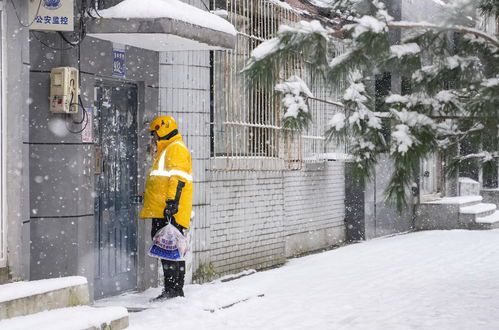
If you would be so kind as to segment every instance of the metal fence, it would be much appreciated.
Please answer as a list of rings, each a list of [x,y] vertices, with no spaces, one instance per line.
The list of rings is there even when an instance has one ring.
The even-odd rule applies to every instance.
[[[482,30],[490,34],[495,36],[499,36],[499,20],[498,20],[494,17],[481,17],[477,27]]]
[[[309,101],[313,119],[313,125],[302,134],[282,129],[280,100],[272,88],[267,87],[259,82],[249,85],[244,76],[240,72],[245,66],[253,49],[265,40],[275,36],[280,25],[297,22],[301,19],[298,13],[285,7],[266,0],[229,0],[225,1],[215,1],[213,8],[225,10],[229,21],[235,26],[239,33],[235,50],[214,52],[213,63],[214,70],[213,89],[214,102],[213,106],[214,112],[212,126],[214,150],[213,149],[214,168],[226,170],[261,170],[300,169],[305,162],[323,162],[328,151],[323,137],[327,122],[337,110],[334,106],[315,101]],[[328,97],[337,98],[337,93],[332,93],[317,79],[308,81],[313,88],[312,92],[319,97]],[[304,76],[304,65],[296,60],[287,67],[279,78],[285,79],[294,74]]]

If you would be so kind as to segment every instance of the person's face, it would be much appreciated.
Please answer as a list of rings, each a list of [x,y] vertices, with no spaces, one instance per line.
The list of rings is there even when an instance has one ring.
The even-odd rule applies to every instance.
[[[154,132],[151,132],[150,143],[150,147],[151,153],[153,156],[156,152],[157,148],[157,143],[159,139],[159,137],[156,132],[157,131],[152,131]]]
[[[157,135],[156,131],[152,131],[154,132],[151,132],[151,144],[156,145],[158,140],[159,140],[159,136]]]

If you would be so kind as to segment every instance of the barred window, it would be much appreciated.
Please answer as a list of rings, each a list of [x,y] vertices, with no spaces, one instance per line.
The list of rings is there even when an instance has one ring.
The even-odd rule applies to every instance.
[[[215,9],[226,9],[229,20],[239,32],[235,50],[226,50],[214,51],[212,57],[213,73],[212,90],[213,98],[211,130],[212,134],[212,155],[215,168],[227,170],[259,170],[299,169],[304,162],[322,162],[335,147],[325,144],[324,135],[327,123],[338,109],[333,105],[313,100],[309,101],[313,119],[312,124],[306,132],[298,133],[281,129],[281,115],[280,99],[273,89],[256,82],[250,86],[241,71],[245,66],[253,49],[265,40],[275,36],[280,25],[298,22],[301,18],[297,13],[284,7],[266,0],[228,0],[214,2]],[[310,76],[307,82],[315,95],[319,98],[337,98],[336,94],[329,91],[320,80],[312,81]],[[297,61],[289,64],[281,78],[286,79],[295,73],[304,77],[304,69],[301,62]]]
[[[312,117],[312,123],[303,133],[291,132],[285,133],[285,143],[286,157],[288,169],[301,169],[304,164],[317,163],[322,163],[328,160],[345,159],[346,147],[332,141],[328,143],[325,139],[325,133],[328,127],[328,123],[336,113],[345,111],[342,107],[336,104],[341,97],[340,92],[344,86],[344,81],[340,81],[334,88],[326,85],[322,78],[305,73],[305,80],[315,98],[308,100],[309,110]]]
[[[212,131],[214,140],[212,153],[215,158],[221,158],[220,167],[227,169],[277,169],[282,168],[283,164],[279,146],[281,133],[279,113],[280,111],[279,100],[272,88],[267,88],[257,82],[250,86],[241,72],[250,56],[252,50],[265,40],[275,35],[280,24],[294,22],[299,20],[299,16],[292,11],[264,0],[227,0],[225,4],[229,20],[239,32],[235,50],[223,51],[215,51],[213,57],[214,74],[213,79],[213,116]]]

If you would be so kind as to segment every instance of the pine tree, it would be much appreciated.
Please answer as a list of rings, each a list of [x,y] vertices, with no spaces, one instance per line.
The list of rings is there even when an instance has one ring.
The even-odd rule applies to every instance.
[[[340,79],[349,79],[342,101],[344,112],[333,116],[326,134],[327,140],[348,141],[349,151],[356,164],[355,172],[359,180],[369,179],[381,155],[389,154],[395,168],[386,192],[387,199],[396,202],[399,211],[406,205],[407,193],[411,187],[415,169],[423,158],[436,151],[449,154],[449,171],[455,171],[463,162],[472,161],[497,169],[498,152],[496,143],[482,144],[490,150],[457,156],[452,152],[462,140],[480,143],[486,133],[496,137],[499,120],[499,42],[494,36],[475,28],[481,14],[498,18],[499,4],[496,0],[481,0],[477,6],[473,0],[461,0],[445,9],[454,12],[450,19],[440,25],[426,23],[395,21],[388,13],[385,3],[379,0],[337,0],[331,6],[330,21],[336,23],[336,28],[324,27],[317,21],[301,22],[294,26],[282,25],[274,38],[264,42],[254,51],[245,71],[250,79],[263,79],[271,86],[281,83],[277,89],[283,96],[284,123],[287,128],[304,129],[312,119],[305,104],[311,95],[307,86],[296,76],[290,81],[301,82],[294,88],[283,88],[287,84],[274,80],[289,62],[301,58],[308,72],[320,75],[332,90]],[[403,77],[410,91],[404,95],[390,94],[376,107],[372,89],[367,88],[374,74],[380,72],[396,72]],[[403,35],[400,44],[392,44],[391,35],[395,30]],[[384,133],[387,129],[392,131],[388,139]],[[347,48],[342,54],[339,45]]]

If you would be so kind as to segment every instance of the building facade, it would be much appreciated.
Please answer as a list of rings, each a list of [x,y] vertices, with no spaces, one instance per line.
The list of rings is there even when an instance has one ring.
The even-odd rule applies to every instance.
[[[120,43],[95,29],[74,46],[70,44],[56,32],[29,31],[28,3],[14,0],[2,2],[2,76],[2,224],[0,228],[0,280],[28,280],[75,275],[87,276],[95,298],[156,285],[158,260],[147,257],[150,222],[136,219],[148,164],[148,125],[153,115],[162,114],[174,115],[193,158],[194,210],[190,235],[192,254],[188,274],[189,280],[201,282],[247,269],[263,269],[284,263],[287,258],[331,247],[351,239],[365,239],[410,230],[413,210],[401,215],[383,202],[386,173],[391,167],[386,161],[378,168],[374,181],[364,188],[353,185],[345,159],[346,147],[326,143],[323,138],[327,122],[340,108],[312,100],[310,104],[314,123],[306,132],[299,134],[281,128],[279,99],[272,90],[259,85],[249,86],[241,72],[253,48],[276,32],[279,25],[304,19],[301,12],[279,2],[265,0],[183,1],[199,9],[211,9],[229,21],[238,31],[235,47],[229,50],[218,47],[184,47],[188,32],[168,44],[171,50],[142,48],[124,38]],[[54,114],[49,111],[50,73],[54,67],[76,67],[80,75],[81,101],[78,115]],[[389,77],[380,76],[376,86],[381,92],[400,88],[400,80],[395,73]],[[325,90],[318,82],[312,91],[318,97],[339,99],[340,90]],[[307,77],[299,62],[285,74],[299,73]],[[397,1],[390,10],[400,16],[401,7]],[[113,29],[130,28],[114,21]],[[211,39],[205,28],[203,38]],[[83,3],[76,0],[75,11]]]

